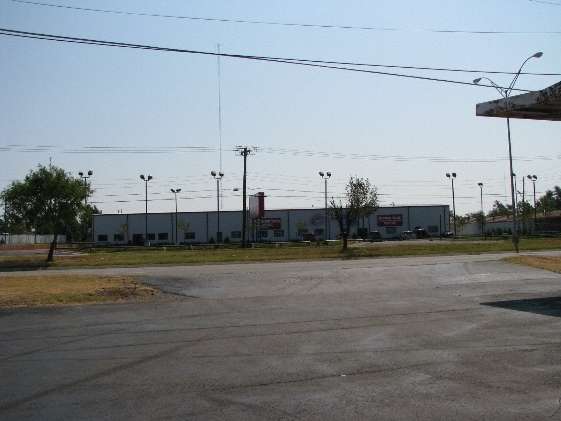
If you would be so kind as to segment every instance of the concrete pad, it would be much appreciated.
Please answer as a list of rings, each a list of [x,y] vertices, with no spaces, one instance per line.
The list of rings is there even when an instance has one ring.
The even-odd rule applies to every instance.
[[[561,275],[499,262],[496,256],[455,256],[443,257],[166,267],[102,269],[134,275],[171,294],[167,299],[149,302],[32,309],[1,310],[0,314],[0,418],[4,420],[121,419],[236,420],[291,419],[314,420],[373,419],[482,420],[560,419],[561,375]]]

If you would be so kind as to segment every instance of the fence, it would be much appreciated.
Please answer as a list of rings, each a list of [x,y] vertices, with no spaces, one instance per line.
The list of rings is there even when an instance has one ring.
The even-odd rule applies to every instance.
[[[53,240],[53,235],[46,235],[24,234],[17,235],[13,234],[2,234],[0,238],[0,242],[3,244],[50,244]],[[57,241],[58,242],[62,243],[66,242],[66,235],[59,235]]]

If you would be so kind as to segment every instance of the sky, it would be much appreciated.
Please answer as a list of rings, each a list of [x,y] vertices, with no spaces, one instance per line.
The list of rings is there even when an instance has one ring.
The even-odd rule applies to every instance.
[[[26,1],[0,0],[0,29],[155,47],[151,49],[114,47],[0,35],[0,191],[41,165],[56,165],[75,176],[92,171],[90,182],[95,192],[88,201],[104,213],[144,213],[148,188],[148,212],[174,212],[175,196],[169,189],[182,189],[177,198],[179,211],[216,211],[217,183],[210,171],[225,173],[219,185],[221,211],[242,209],[243,158],[235,152],[238,146],[253,148],[247,159],[247,195],[264,192],[266,209],[324,207],[325,184],[318,172],[332,173],[327,183],[328,197],[342,197],[350,177],[367,178],[377,189],[381,206],[436,204],[452,205],[452,186],[445,173],[457,173],[454,183],[456,213],[460,215],[481,210],[481,190],[477,183],[483,183],[483,209],[490,211],[495,200],[510,204],[508,147],[506,119],[475,117],[475,104],[500,98],[495,88],[471,84],[474,78],[485,77],[506,88],[524,61],[538,51],[544,56],[528,60],[514,88],[522,90],[540,90],[561,81],[561,0],[451,0],[261,1],[165,0],[154,1],[58,0]],[[561,126],[560,122],[511,120],[512,150],[519,192],[525,175],[537,175],[536,196],[561,183]],[[275,61],[251,60],[247,56],[349,63],[344,65],[317,63],[313,66]],[[528,178],[524,186],[527,201],[534,192]],[[146,185],[139,174],[154,177]]]

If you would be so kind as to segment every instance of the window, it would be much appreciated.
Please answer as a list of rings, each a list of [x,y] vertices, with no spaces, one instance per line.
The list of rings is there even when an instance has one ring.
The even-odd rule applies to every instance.
[[[231,238],[239,238],[243,237],[241,235],[241,231],[231,231]]]
[[[308,232],[308,229],[299,229],[298,232],[298,236],[302,236]]]
[[[263,238],[269,237],[268,236],[268,231],[264,230],[261,230],[260,233],[260,237]]]
[[[274,237],[284,237],[284,230],[274,230]]]
[[[124,241],[124,235],[122,234],[114,234],[114,241]]]
[[[108,235],[98,235],[98,241],[103,242],[107,242],[108,240]]]
[[[185,240],[194,240],[195,238],[195,232],[186,232],[184,233],[185,237]]]
[[[152,241],[156,239],[156,237],[155,233],[148,233],[147,235],[147,239],[148,241]]]
[[[386,227],[386,233],[389,234],[395,234],[396,232],[396,227]]]
[[[319,236],[323,236],[324,234],[324,229],[314,229],[314,235]]]
[[[158,240],[168,240],[168,233],[158,233]]]

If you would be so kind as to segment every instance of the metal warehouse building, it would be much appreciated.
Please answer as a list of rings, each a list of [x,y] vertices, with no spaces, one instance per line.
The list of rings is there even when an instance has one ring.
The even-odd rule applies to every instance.
[[[199,212],[120,214],[99,214],[93,216],[93,241],[97,244],[109,244],[120,245],[131,244],[142,245],[146,240],[152,244],[203,243],[216,242],[219,225],[222,241],[242,242],[243,211],[239,211]],[[303,240],[305,232],[314,234],[316,240],[334,239],[340,234],[337,220],[329,219],[326,232],[325,209],[286,209],[284,210],[267,210],[262,218],[249,221],[246,238],[250,241],[264,241],[281,242]],[[434,235],[448,230],[449,212],[449,205],[413,205],[403,206],[380,207],[376,213],[360,221],[352,227],[350,234],[360,236],[361,231],[379,231],[384,239],[396,238],[401,232],[421,228]]]

